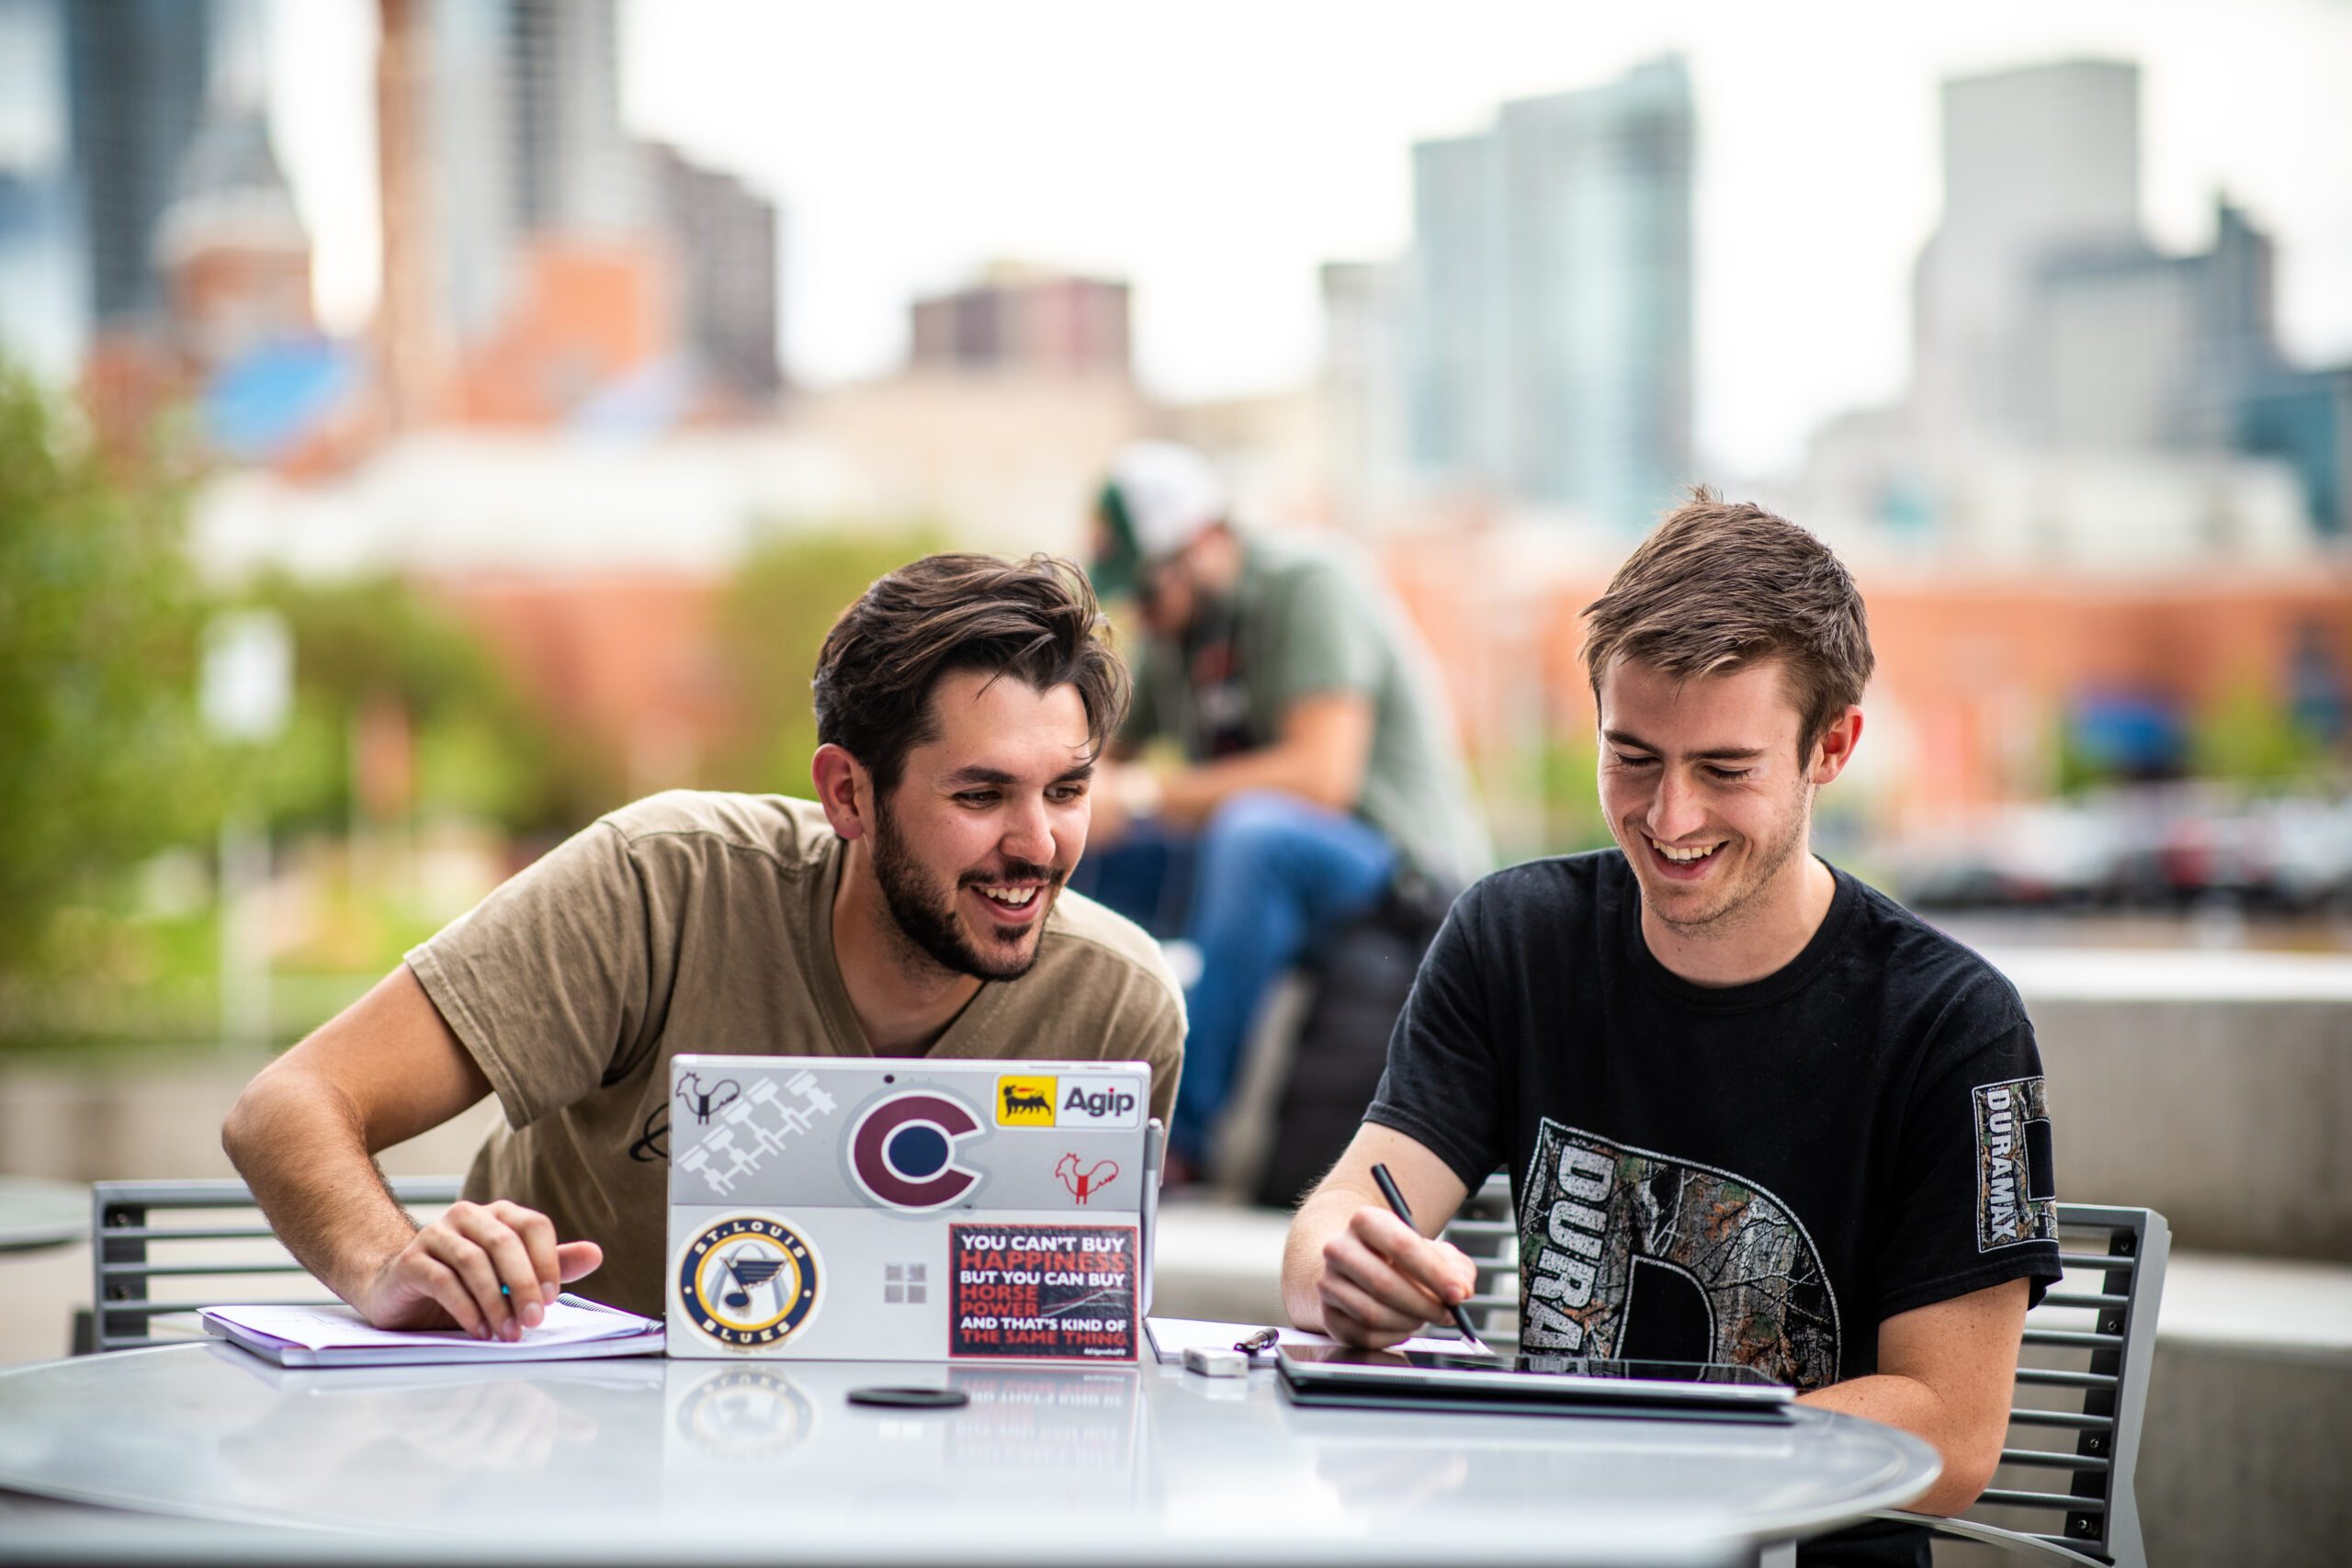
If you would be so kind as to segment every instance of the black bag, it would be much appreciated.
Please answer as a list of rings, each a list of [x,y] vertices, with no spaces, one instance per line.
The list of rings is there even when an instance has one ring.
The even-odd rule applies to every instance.
[[[1389,1039],[1421,961],[1452,904],[1454,891],[1406,873],[1376,908],[1338,932],[1306,964],[1315,989],[1295,1039],[1285,1079],[1277,1097],[1271,1145],[1252,1192],[1255,1202],[1273,1207],[1292,1207],[1322,1177],[1351,1141],[1384,1073]]]

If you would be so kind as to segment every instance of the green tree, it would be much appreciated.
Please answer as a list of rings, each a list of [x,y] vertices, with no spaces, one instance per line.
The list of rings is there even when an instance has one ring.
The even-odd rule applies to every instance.
[[[752,554],[737,570],[721,599],[718,639],[740,715],[732,740],[716,756],[709,782],[718,787],[805,795],[809,790],[809,759],[817,744],[810,684],[819,650],[836,616],[877,578],[940,547],[933,528],[912,522],[848,525],[822,530],[795,530]]]
[[[474,631],[424,590],[398,577],[325,583],[271,578],[255,587],[248,601],[284,618],[294,648],[295,714],[284,739],[247,759],[251,790],[278,829],[339,829],[351,818],[356,792],[355,728],[374,705],[395,707],[411,729],[414,808],[488,819],[515,832],[573,827],[610,803],[609,769],[560,743],[550,725],[533,709]]]
[[[2287,703],[2255,685],[2241,682],[2196,713],[2189,727],[2190,770],[2195,776],[2264,789],[2324,783],[2331,773],[2331,759],[2325,743],[2298,726]]]
[[[110,469],[59,405],[21,371],[0,366],[0,817],[9,839],[0,861],[0,976],[23,976],[42,966],[44,942],[63,907],[101,897],[124,872],[169,844],[202,838],[217,810],[215,760],[196,710],[196,666],[204,601],[183,552],[184,504],[178,487],[150,476]]]

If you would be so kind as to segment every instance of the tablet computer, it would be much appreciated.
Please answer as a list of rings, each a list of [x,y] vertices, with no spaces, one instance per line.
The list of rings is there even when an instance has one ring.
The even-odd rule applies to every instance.
[[[1279,1347],[1278,1362],[1283,1391],[1298,1404],[1364,1407],[1635,1416],[1648,1417],[1781,1421],[1789,1418],[1796,1391],[1747,1366],[1725,1363],[1689,1363],[1542,1355],[1484,1357],[1422,1352],[1369,1351],[1337,1346],[1284,1346]]]

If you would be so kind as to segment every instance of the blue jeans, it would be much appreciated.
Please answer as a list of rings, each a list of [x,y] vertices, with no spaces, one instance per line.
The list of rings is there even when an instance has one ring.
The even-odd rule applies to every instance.
[[[1118,843],[1086,856],[1071,884],[1163,937],[1181,931],[1199,953],[1202,973],[1187,992],[1188,1030],[1184,1065],[1170,1140],[1171,1150],[1198,1166],[1234,1083],[1251,1027],[1272,981],[1324,939],[1375,905],[1391,882],[1396,864],[1395,850],[1378,831],[1351,816],[1327,810],[1283,793],[1255,792],[1233,796],[1217,807],[1196,838],[1141,827]]]

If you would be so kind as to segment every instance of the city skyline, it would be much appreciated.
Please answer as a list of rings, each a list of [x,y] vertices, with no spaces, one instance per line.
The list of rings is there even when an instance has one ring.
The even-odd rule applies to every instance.
[[[1035,2],[983,17],[922,6],[831,15],[687,0],[622,12],[623,103],[630,129],[739,175],[793,215],[784,266],[788,368],[818,386],[889,372],[905,360],[909,300],[961,285],[993,257],[1012,256],[1133,282],[1138,374],[1157,394],[1185,400],[1295,385],[1320,362],[1317,265],[1399,254],[1410,236],[1410,144],[1478,129],[1507,101],[1601,84],[1644,58],[1679,48],[1690,59],[1697,104],[1697,428],[1702,460],[1737,473],[1788,468],[1822,420],[1897,393],[1910,370],[1910,269],[1938,218],[1937,85],[1944,76],[2075,54],[2136,60],[2146,80],[2145,217],[2158,245],[2186,251],[2208,243],[2214,188],[2223,186],[2278,242],[2280,333],[2291,355],[2312,360],[2352,353],[2352,192],[2329,176],[2327,147],[2352,144],[2352,107],[2326,85],[2352,68],[2352,6],[2304,0],[2177,12],[2107,4],[2045,9],[2005,5],[1891,23],[1872,9],[1821,6],[1762,17],[1711,3],[1632,17],[1482,4],[1449,17],[1459,49],[1435,50],[1414,29],[1311,5],[1262,16],[1212,5],[1156,23]],[[366,0],[309,0],[275,9],[273,96],[288,170],[319,239],[321,314],[331,325],[353,326],[373,302],[372,129],[349,124],[366,96],[374,6]],[[1116,59],[1150,60],[1149,71],[1107,71]]]

